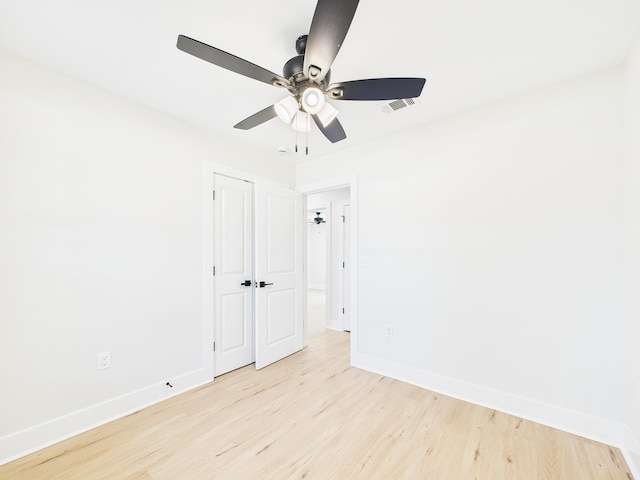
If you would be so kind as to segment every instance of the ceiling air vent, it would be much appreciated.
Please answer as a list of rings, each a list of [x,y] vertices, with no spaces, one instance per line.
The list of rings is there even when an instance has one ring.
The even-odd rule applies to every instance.
[[[382,112],[389,114],[396,111],[406,107],[411,106],[417,104],[416,99],[409,98],[407,99],[401,99],[395,100],[389,103],[382,106]]]

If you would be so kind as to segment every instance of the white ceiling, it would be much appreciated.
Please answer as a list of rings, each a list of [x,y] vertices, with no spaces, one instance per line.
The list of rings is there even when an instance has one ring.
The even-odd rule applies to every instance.
[[[207,0],[0,0],[0,48],[33,60],[186,120],[275,157],[278,146],[289,147],[291,160],[301,161],[351,146],[531,89],[623,63],[640,28],[640,0],[392,0],[361,0],[349,33],[332,68],[332,82],[365,78],[414,76],[428,79],[418,105],[389,114],[382,113],[383,102],[334,102],[348,139],[331,145],[315,127],[309,135],[310,156],[294,154],[295,132],[276,118],[249,131],[235,130],[232,125],[284,97],[287,91],[235,74],[179,51],[175,45],[179,33],[220,48],[280,74],[284,63],[295,54],[295,39],[308,31],[316,0],[255,0],[233,1]]]

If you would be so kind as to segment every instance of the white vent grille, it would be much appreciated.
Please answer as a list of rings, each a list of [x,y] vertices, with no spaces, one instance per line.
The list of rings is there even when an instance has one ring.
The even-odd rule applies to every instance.
[[[401,99],[395,100],[389,103],[382,106],[382,112],[389,114],[401,109],[417,104],[417,99],[409,98],[407,99]]]

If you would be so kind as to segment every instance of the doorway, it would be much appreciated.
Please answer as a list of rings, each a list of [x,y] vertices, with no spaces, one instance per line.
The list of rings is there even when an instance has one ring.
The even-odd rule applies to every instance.
[[[216,173],[254,184],[254,189],[260,184],[272,183],[258,176],[226,166],[207,161],[203,165],[202,187],[203,195],[203,260],[202,267],[203,301],[202,307],[203,315],[203,342],[202,346],[203,368],[207,373],[208,378],[212,379],[216,376],[214,372],[214,350],[217,333],[214,328],[215,308],[217,304],[215,298],[215,280],[216,254],[214,246],[214,205],[216,196],[214,192],[214,180]],[[300,239],[306,236],[305,223],[307,195],[344,187],[350,187],[350,196],[351,224],[349,229],[351,244],[349,251],[352,268],[349,280],[350,290],[350,348],[352,363],[358,354],[358,320],[357,281],[358,270],[354,267],[358,264],[357,251],[357,221],[358,215],[357,200],[358,196],[357,179],[355,174],[326,181],[299,185],[297,189],[302,203],[297,217],[300,221]],[[299,306],[304,318],[299,324],[296,320],[294,331],[297,339],[299,331],[303,331],[302,347],[307,344],[308,334],[306,308],[307,297],[305,288],[301,288]],[[278,228],[278,221],[269,223],[275,232]],[[254,270],[254,280],[262,280],[258,271]],[[263,214],[264,203],[262,203],[256,214]],[[301,244],[300,252],[306,248],[306,242]],[[265,199],[260,200],[254,199],[254,206]],[[300,280],[306,284],[304,273]],[[273,344],[273,338],[267,342]],[[296,350],[300,344],[296,343]],[[304,258],[306,264],[306,252]],[[254,293],[256,287],[254,282]]]
[[[349,186],[307,194],[306,198],[307,210],[307,230],[306,281],[308,332],[312,334],[326,328],[350,332],[351,298],[350,224],[350,205],[351,191]]]

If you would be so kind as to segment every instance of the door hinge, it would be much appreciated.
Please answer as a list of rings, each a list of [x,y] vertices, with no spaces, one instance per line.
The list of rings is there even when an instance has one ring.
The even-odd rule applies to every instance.
[[[215,196],[215,190],[213,190],[212,195],[212,199],[215,201],[216,194]]]
[[[342,262],[342,268],[345,268],[345,262]]]
[[[215,353],[216,349],[216,344],[214,340],[213,345],[213,350]]]
[[[213,266],[212,269],[213,276],[215,276],[215,266]]]
[[[346,222],[346,218],[343,214],[341,217],[342,217],[342,222],[344,223]]]
[[[345,308],[342,308],[342,314],[345,314]]]

